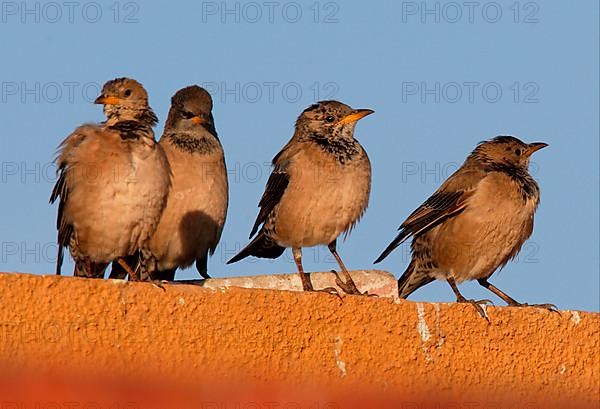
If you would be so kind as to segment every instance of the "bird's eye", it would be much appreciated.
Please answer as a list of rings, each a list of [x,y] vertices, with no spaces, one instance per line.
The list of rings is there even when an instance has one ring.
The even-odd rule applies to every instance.
[[[515,154],[518,156],[522,155],[521,154],[521,150],[518,148],[516,149],[515,150]]]
[[[132,93],[133,92],[129,89],[127,89],[124,94],[126,96],[124,97],[129,97]]]
[[[188,111],[184,111],[183,110],[182,115],[185,119],[190,119],[195,116],[194,115],[194,114]]]
[[[326,116],[325,121],[329,123],[330,123],[334,122],[335,118],[335,117],[331,115],[327,115],[329,116]]]

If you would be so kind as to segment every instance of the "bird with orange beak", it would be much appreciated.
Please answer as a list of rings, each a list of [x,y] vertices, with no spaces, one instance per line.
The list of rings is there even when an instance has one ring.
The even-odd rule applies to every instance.
[[[310,278],[304,271],[302,264],[302,248],[326,244],[339,265],[345,279],[336,276],[336,283],[348,294],[362,294],[357,288],[335,248],[340,234],[349,232],[366,210],[369,199],[371,179],[371,165],[366,152],[354,136],[355,127],[358,120],[374,112],[369,109],[356,109],[337,101],[321,101],[305,109],[298,117],[293,137],[273,159],[274,169],[267,182],[266,189],[259,203],[260,210],[249,237],[257,236],[242,251],[227,263],[233,263],[251,255],[264,258],[278,258],[286,248],[291,246],[304,291],[314,291]]]
[[[103,105],[107,120],[100,124],[89,124],[80,126],[60,144],[57,160],[58,178],[51,195],[51,202],[59,200],[57,223],[59,247],[56,272],[60,275],[64,248],[68,247],[75,262],[75,276],[102,278],[107,265],[113,261],[129,272],[131,280],[140,279],[141,273],[125,260],[138,257],[140,266],[145,266],[150,256],[148,248],[149,241],[157,226],[166,203],[171,183],[169,165],[163,149],[154,139],[153,127],[158,120],[148,103],[148,95],[141,83],[129,78],[117,78],[106,83],[95,103]]]
[[[399,280],[399,296],[404,299],[421,287],[437,279],[447,281],[459,301],[473,304],[481,315],[486,316],[481,305],[490,300],[468,300],[459,292],[457,284],[469,280],[476,280],[511,306],[524,306],[487,281],[497,269],[501,268],[518,254],[523,244],[533,233],[534,215],[540,200],[540,188],[528,171],[531,154],[549,145],[545,143],[525,143],[512,136],[498,136],[477,146],[459,169],[444,182],[441,187],[401,224],[399,234],[377,259],[375,263],[380,262],[405,240],[412,237],[412,259],[407,269]],[[556,308],[550,304],[540,304],[535,306],[550,309]]]

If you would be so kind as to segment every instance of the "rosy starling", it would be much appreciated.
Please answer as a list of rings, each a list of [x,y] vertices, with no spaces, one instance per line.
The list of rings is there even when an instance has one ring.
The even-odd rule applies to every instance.
[[[489,300],[476,301],[465,299],[458,290],[457,284],[468,280],[475,280],[512,306],[524,306],[487,281],[495,271],[505,265],[517,255],[523,244],[532,234],[535,212],[540,200],[539,186],[527,170],[532,153],[547,146],[546,142],[527,144],[512,136],[498,136],[477,146],[458,170],[445,181],[441,187],[402,223],[399,234],[374,263],[382,261],[388,254],[408,238],[412,237],[412,259],[407,269],[399,280],[399,297],[405,298],[419,288],[436,279],[447,280],[459,302],[471,302],[483,316],[483,310],[480,304]],[[539,304],[544,308],[555,308],[549,304]]]
[[[286,247],[291,247],[302,282],[304,291],[314,291],[309,276],[304,272],[301,260],[301,248],[326,244],[339,265],[344,276],[344,281],[338,275],[335,282],[348,294],[360,294],[336,250],[336,240],[341,233],[348,233],[361,217],[367,208],[370,193],[371,171],[370,161],[364,149],[354,137],[354,132],[357,121],[374,112],[369,109],[354,109],[338,101],[321,101],[305,109],[298,118],[293,137],[273,159],[274,169],[267,182],[266,189],[259,203],[260,210],[249,237],[257,235],[242,251],[227,263],[233,263],[251,255],[264,258],[278,258]]]
[[[112,261],[117,261],[136,279],[138,274],[123,259],[138,253],[149,255],[148,244],[165,206],[170,185],[170,173],[167,158],[162,148],[155,142],[152,127],[157,123],[157,118],[149,106],[147,93],[141,84],[125,77],[107,82],[95,102],[103,105],[107,121],[101,124],[89,124],[80,126],[60,144],[57,160],[58,178],[51,195],[51,203],[59,199],[57,223],[59,248],[56,273],[60,274],[64,247],[68,247],[75,262],[75,276],[101,278],[107,265]]]

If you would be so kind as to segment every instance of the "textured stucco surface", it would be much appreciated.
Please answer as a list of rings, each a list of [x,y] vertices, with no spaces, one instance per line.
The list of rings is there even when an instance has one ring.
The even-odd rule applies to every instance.
[[[491,323],[481,319],[470,305],[417,303],[382,297],[378,298],[347,296],[342,299],[327,294],[238,288],[205,288],[195,285],[165,285],[165,291],[148,283],[129,283],[118,280],[96,280],[21,274],[0,274],[0,365],[23,369],[99,372],[108,371],[126,376],[153,376],[197,382],[212,379],[244,378],[259,381],[316,382],[320,385],[349,385],[405,391],[443,391],[459,394],[469,391],[527,396],[535,395],[598,402],[600,397],[600,314],[570,311],[555,313],[529,308],[487,308]]]

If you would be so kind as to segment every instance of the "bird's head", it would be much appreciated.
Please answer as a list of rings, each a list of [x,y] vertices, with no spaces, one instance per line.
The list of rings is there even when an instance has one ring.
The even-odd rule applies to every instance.
[[[542,142],[526,143],[513,136],[498,136],[494,138],[480,143],[475,149],[473,153],[474,156],[496,164],[501,164],[518,167],[523,169],[527,169],[532,154],[537,151],[549,145]]]
[[[148,95],[142,84],[133,79],[123,77],[111,80],[105,83],[100,94],[96,99],[94,103],[103,105],[104,112],[109,122],[123,120],[142,120],[151,126],[155,125],[158,119],[149,106],[148,101]]]
[[[368,115],[372,114],[375,111],[368,109],[354,109],[347,105],[338,101],[330,100],[332,101],[323,101],[313,104],[302,112],[298,118],[296,124],[296,130],[300,132],[307,132],[311,134],[315,134],[325,138],[338,139],[342,138],[351,140],[354,136],[354,131],[357,121]]]
[[[187,132],[194,133],[198,130],[203,128],[216,136],[212,114],[212,99],[209,93],[203,88],[196,85],[192,85],[178,91],[171,99],[171,105],[165,126],[166,130],[174,132]]]

